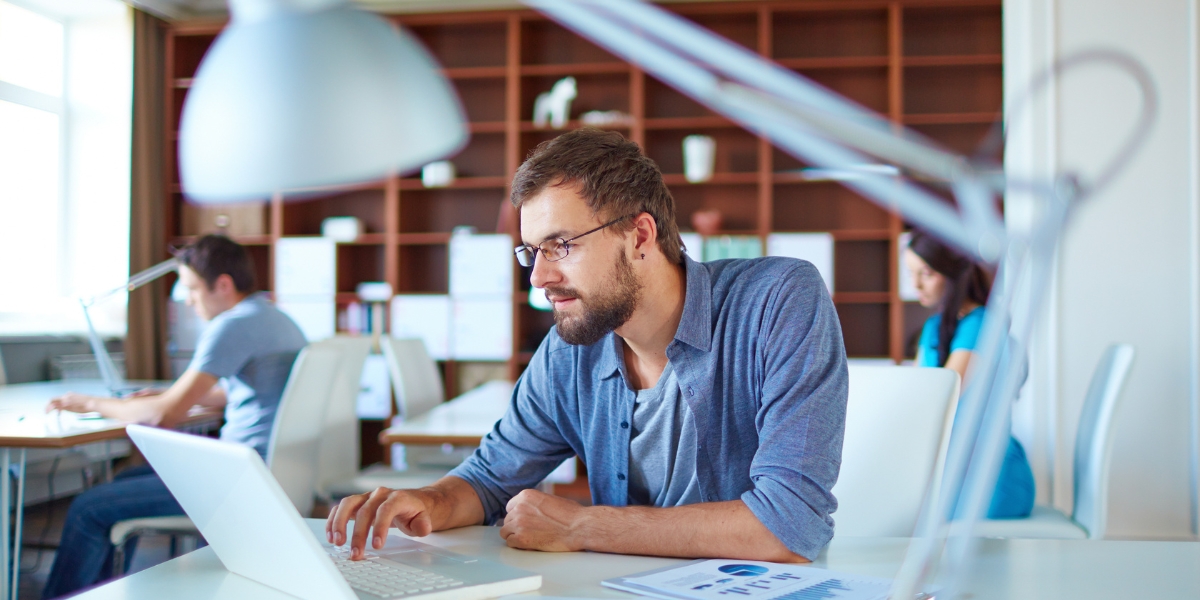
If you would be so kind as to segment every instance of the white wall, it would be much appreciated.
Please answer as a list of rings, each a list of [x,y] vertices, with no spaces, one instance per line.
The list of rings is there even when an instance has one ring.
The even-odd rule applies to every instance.
[[[1083,49],[1108,48],[1130,53],[1148,68],[1157,85],[1159,116],[1147,144],[1112,185],[1078,208],[1061,247],[1052,299],[1034,340],[1030,383],[1017,408],[1015,429],[1030,449],[1039,485],[1039,501],[1051,502],[1069,512],[1072,500],[1071,466],[1076,423],[1092,370],[1107,344],[1131,342],[1138,352],[1116,417],[1109,501],[1109,537],[1187,538],[1195,535],[1195,451],[1197,357],[1198,261],[1197,134],[1197,0],[1006,0],[1005,5],[1006,104],[1010,106],[1032,74],[1052,61]],[[1129,78],[1115,70],[1096,67],[1069,73],[1052,87],[1026,118],[1011,124],[1015,137],[1009,148],[1008,167],[1016,172],[1048,173],[1060,168],[1080,174],[1085,182],[1106,163],[1129,132],[1140,110],[1140,98]],[[1021,198],[1014,198],[1015,217],[1025,213]]]

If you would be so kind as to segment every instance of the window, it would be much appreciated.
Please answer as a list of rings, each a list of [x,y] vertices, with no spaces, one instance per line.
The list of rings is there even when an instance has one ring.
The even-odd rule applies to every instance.
[[[55,11],[71,4],[29,0],[18,3],[0,0],[0,335],[82,332],[85,327],[77,299],[120,285],[128,275],[128,244],[132,63],[132,31],[128,9],[117,0],[93,0],[77,5],[88,13],[66,14]],[[92,311],[97,326],[105,335],[125,335],[125,298],[109,299]]]

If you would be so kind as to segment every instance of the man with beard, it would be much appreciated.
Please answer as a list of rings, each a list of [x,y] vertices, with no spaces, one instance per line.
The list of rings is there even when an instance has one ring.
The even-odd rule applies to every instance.
[[[531,282],[552,302],[556,322],[516,386],[508,411],[469,459],[431,487],[418,490],[380,490],[342,500],[326,521],[330,543],[351,543],[352,558],[363,558],[369,530],[373,547],[380,548],[391,525],[417,537],[452,527],[504,521],[500,533],[511,547],[551,551],[588,550],[629,554],[783,561],[812,560],[832,537],[835,500],[830,492],[839,472],[847,393],[847,370],[840,326],[830,298],[814,266],[785,257],[696,263],[683,253],[671,197],[655,164],[618,133],[584,129],[563,135],[536,148],[514,177],[511,200],[519,211],[523,244],[515,250],[520,263],[533,267]],[[558,464],[577,454],[587,466],[593,507],[532,490]],[[356,519],[352,540],[346,540],[346,522]]]

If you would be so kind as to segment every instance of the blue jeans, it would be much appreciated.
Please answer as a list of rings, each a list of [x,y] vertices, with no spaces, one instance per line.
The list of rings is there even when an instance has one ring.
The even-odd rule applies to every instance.
[[[148,465],[127,470],[117,475],[111,483],[99,485],[84,492],[73,501],[68,511],[60,544],[42,598],[54,598],[74,592],[107,579],[111,575],[113,554],[109,534],[112,527],[117,522],[133,518],[182,515],[184,511],[161,480]],[[132,556],[135,542],[131,540],[126,552],[127,559]]]

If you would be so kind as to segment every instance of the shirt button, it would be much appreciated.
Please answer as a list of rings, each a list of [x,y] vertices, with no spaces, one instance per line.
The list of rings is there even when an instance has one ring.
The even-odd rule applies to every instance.
[[[622,429],[627,429],[629,426],[628,422],[623,421],[620,425]]]
[[[687,390],[689,396],[693,396],[694,394],[692,388],[689,387]]]
[[[625,475],[623,474],[618,474],[617,476],[618,480],[624,481],[625,479]]]

